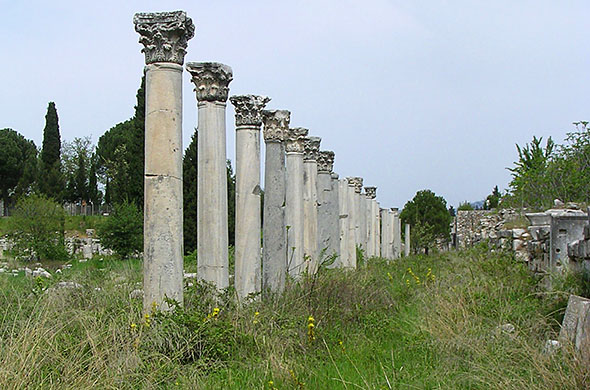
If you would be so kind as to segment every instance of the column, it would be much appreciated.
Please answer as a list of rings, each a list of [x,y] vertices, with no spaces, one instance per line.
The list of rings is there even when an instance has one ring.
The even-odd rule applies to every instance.
[[[287,255],[285,225],[285,193],[286,189],[285,152],[284,139],[289,126],[290,118],[290,112],[286,110],[263,110],[262,114],[264,126],[265,156],[265,187],[263,215],[262,286],[263,290],[276,293],[283,291],[285,284],[285,277],[287,270]]]
[[[375,209],[374,211],[376,216],[375,239],[375,244],[376,256],[378,257],[382,257],[381,250],[381,223],[380,204],[375,199]]]
[[[349,207],[349,187],[346,179],[342,179],[338,181],[338,196],[339,218],[339,248],[340,256],[337,260],[337,266],[345,268],[349,267],[351,263],[349,248],[350,216],[348,211]]]
[[[372,257],[376,256],[375,242],[377,217],[375,216],[376,196],[376,187],[364,187],[365,191],[366,200],[365,204],[366,214],[366,232],[367,230],[366,239],[367,244],[366,249],[367,257]]]
[[[362,183],[363,179],[359,177],[347,177],[349,197],[349,207],[348,207],[350,219],[349,226],[351,233],[349,240],[349,248],[351,260],[350,265],[352,268],[356,268],[357,264],[356,250],[357,246],[362,248],[361,231],[361,225],[360,227],[361,219],[360,194],[362,187]]]
[[[308,135],[308,130],[303,128],[290,128],[285,139],[286,159],[286,190],[285,213],[285,225],[287,233],[287,256],[288,272],[293,278],[297,278],[306,271],[305,266],[304,255],[303,196],[303,166],[304,138]]]
[[[183,304],[183,216],[182,155],[183,151],[182,134],[182,68],[188,40],[194,36],[194,26],[191,19],[182,11],[155,13],[139,13],[134,16],[135,29],[141,36],[139,42],[144,45],[146,82],[145,115],[144,228],[144,260],[143,264],[144,290],[143,306],[145,313],[153,310],[154,305],[163,310],[171,309],[163,300],[169,298]]]
[[[392,208],[393,214],[393,258],[397,258],[401,257],[401,222],[399,216],[399,210],[396,208]]]
[[[389,245],[389,238],[391,234],[392,225],[391,227],[391,221],[389,217],[389,209],[380,209],[381,223],[381,255],[383,258],[390,259],[392,258],[391,248]]]
[[[303,183],[304,235],[303,233],[304,243],[304,255],[307,262],[308,260],[308,271],[312,274],[316,273],[320,261],[318,247],[318,195],[317,190],[318,168],[317,160],[319,153],[321,138],[312,136],[304,138],[304,149],[303,164],[304,168]]]
[[[229,285],[228,252],[228,214],[226,150],[226,103],[229,91],[229,84],[233,77],[231,68],[224,64],[208,62],[197,63],[191,61],[185,66],[192,77],[198,103],[198,140],[197,145],[198,155],[197,178],[197,258],[198,262],[197,273],[199,279],[211,283],[219,290],[226,289]]]
[[[253,293],[259,293],[261,289],[261,224],[260,151],[260,130],[262,123],[262,110],[271,99],[265,96],[247,95],[229,97],[235,108],[236,140],[236,205],[235,228],[235,267],[234,284],[238,298],[242,299]]]
[[[409,256],[410,252],[410,224],[405,224],[405,245],[404,252],[405,256]]]
[[[333,151],[320,151],[318,155],[317,164],[318,175],[317,178],[317,195],[318,203],[317,207],[318,235],[318,248],[319,252],[324,258],[328,258],[339,255],[340,251],[339,207],[338,194],[338,183],[337,174],[332,172],[335,155]],[[337,267],[338,258],[330,267]]]

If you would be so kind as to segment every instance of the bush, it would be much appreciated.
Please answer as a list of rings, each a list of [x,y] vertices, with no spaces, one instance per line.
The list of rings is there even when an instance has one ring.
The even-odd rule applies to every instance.
[[[54,201],[42,195],[31,195],[22,198],[18,201],[10,222],[9,235],[15,242],[15,249],[19,255],[33,257],[42,260],[62,260],[68,257],[64,243],[64,234],[65,212],[62,206]]]
[[[143,217],[137,206],[132,202],[125,201],[115,205],[113,212],[99,227],[98,232],[101,242],[104,247],[112,250],[120,257],[124,259],[130,257],[130,255],[140,253],[143,249]]]

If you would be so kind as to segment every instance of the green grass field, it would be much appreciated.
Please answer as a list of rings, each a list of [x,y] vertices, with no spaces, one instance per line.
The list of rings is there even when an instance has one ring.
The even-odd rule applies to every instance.
[[[511,255],[478,250],[403,258],[390,263],[374,258],[357,271],[327,270],[289,285],[282,297],[269,297],[244,306],[235,305],[231,292],[217,298],[206,285],[185,285],[185,309],[167,315],[156,312],[143,317],[140,299],[131,299],[128,294],[142,284],[140,261],[93,260],[78,264],[47,281],[18,276],[0,275],[0,388],[93,389],[389,389],[576,389],[589,388],[588,369],[567,349],[551,356],[542,352],[546,339],[555,339],[569,292],[579,292],[573,279],[550,292],[542,291],[523,265],[515,262]],[[61,281],[74,281],[84,286],[76,289],[50,289]],[[506,334],[497,327],[510,322],[516,331]],[[185,268],[195,270],[194,259],[187,259]]]

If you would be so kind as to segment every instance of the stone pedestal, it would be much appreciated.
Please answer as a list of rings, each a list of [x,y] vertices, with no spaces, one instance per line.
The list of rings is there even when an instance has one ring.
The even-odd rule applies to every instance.
[[[278,293],[284,289],[287,270],[287,255],[285,221],[286,176],[285,165],[285,150],[284,139],[289,127],[290,117],[290,112],[286,110],[263,110],[264,136],[266,149],[265,158],[265,190],[263,216],[262,285],[263,291]]]
[[[304,232],[303,236],[304,240],[304,255],[307,262],[308,260],[308,271],[313,274],[317,271],[320,262],[318,246],[318,194],[317,190],[318,168],[317,162],[321,141],[321,137],[306,137],[304,140],[304,167],[303,186]]]
[[[260,129],[262,122],[262,110],[270,98],[263,96],[249,95],[231,96],[230,101],[234,105],[236,114],[236,203],[235,230],[235,271],[234,282],[237,295],[241,299],[261,291],[261,218],[260,157]]]
[[[409,256],[410,252],[410,226],[409,224],[405,224],[405,237],[404,250],[404,254],[405,256]]]
[[[194,25],[183,11],[156,13],[139,13],[134,16],[135,30],[141,35],[140,40],[144,47],[146,66],[145,133],[144,258],[143,268],[144,284],[144,312],[150,312],[156,307],[162,310],[171,309],[163,299],[168,298],[183,304],[183,202],[182,173],[182,69],[187,41],[194,36]]]
[[[330,151],[320,151],[318,158],[318,180],[317,184],[318,206],[318,250],[325,258],[329,258],[333,256],[338,256],[330,267],[336,267],[340,262],[340,232],[339,192],[338,175],[332,172],[334,159],[334,152]]]
[[[304,243],[303,176],[303,165],[304,139],[309,130],[302,128],[289,128],[285,141],[286,155],[286,191],[285,214],[285,225],[287,232],[287,244],[288,252],[287,256],[288,272],[293,278],[297,278],[306,271],[306,265],[304,257]]]
[[[198,129],[197,204],[197,255],[198,265],[197,272],[199,279],[212,283],[219,290],[226,289],[229,285],[228,248],[228,214],[226,150],[226,104],[229,90],[228,86],[232,79],[232,71],[229,66],[217,63],[206,62],[200,63],[189,62],[186,67],[192,77],[198,102]]]

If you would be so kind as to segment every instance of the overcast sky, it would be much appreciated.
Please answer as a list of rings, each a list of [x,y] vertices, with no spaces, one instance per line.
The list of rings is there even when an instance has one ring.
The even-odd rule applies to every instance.
[[[267,107],[291,110],[291,125],[310,128],[310,134],[322,137],[322,148],[336,151],[335,171],[342,176],[363,176],[366,185],[378,186],[378,197],[383,207],[402,207],[418,190],[429,188],[455,206],[462,200],[477,201],[489,194],[495,184],[504,190],[510,179],[508,168],[517,157],[515,143],[524,144],[535,135],[562,141],[575,120],[590,120],[590,1],[531,1],[452,1],[352,0],[264,1],[28,1],[0,0],[2,47],[0,109],[0,128],[11,127],[40,146],[48,101],[56,102],[62,139],[91,135],[94,141],[115,124],[131,117],[145,60],[132,21],[134,12],[184,9],[196,25],[195,37],[190,41],[185,61],[216,61],[232,66],[234,75],[229,94],[264,94],[273,98]],[[196,99],[186,71],[184,77],[184,138],[186,147],[196,123]],[[235,157],[233,107],[227,102],[228,158]]]

